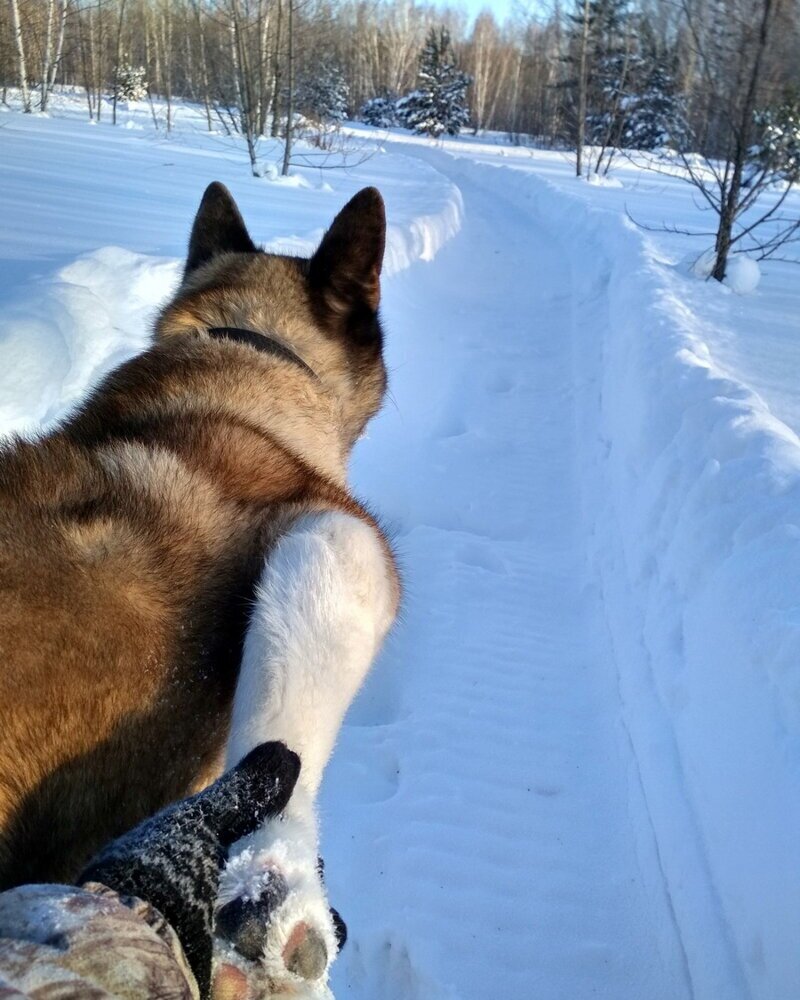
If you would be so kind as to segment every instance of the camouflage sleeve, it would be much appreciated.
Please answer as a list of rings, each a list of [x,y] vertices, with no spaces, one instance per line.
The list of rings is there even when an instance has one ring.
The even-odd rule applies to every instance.
[[[138,898],[120,895],[98,883],[88,883],[81,888],[56,885],[26,885],[0,894],[0,1000],[23,998],[34,1000],[119,1000],[199,1000],[199,991],[175,932],[155,908]]]

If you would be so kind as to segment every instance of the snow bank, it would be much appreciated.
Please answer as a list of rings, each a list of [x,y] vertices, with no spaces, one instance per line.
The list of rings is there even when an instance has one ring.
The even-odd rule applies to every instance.
[[[390,276],[404,270],[417,260],[431,261],[448,240],[457,234],[461,228],[463,216],[463,203],[459,189],[442,176],[437,195],[437,207],[435,211],[426,210],[416,215],[406,227],[400,227],[390,224],[388,228],[386,253],[384,266],[386,275]]]
[[[579,412],[586,513],[594,532],[591,578],[600,581],[608,631],[615,650],[625,725],[635,751],[641,781],[658,844],[665,884],[680,932],[696,998],[775,998],[795,995],[800,978],[800,619],[800,440],[745,386],[716,367],[704,340],[704,324],[684,305],[687,279],[659,264],[649,243],[623,218],[565,194],[540,178],[503,168],[505,188],[528,198],[533,224],[546,227],[575,263],[572,275],[575,387]],[[458,161],[460,170],[475,175],[490,168]]]
[[[136,253],[117,247],[107,247],[82,255],[52,276],[37,279],[33,296],[29,287],[14,301],[5,305],[0,320],[0,434],[32,432],[50,426],[75,405],[104,374],[147,346],[157,311],[176,288],[180,278],[183,260]],[[428,168],[428,182],[415,200],[404,195],[399,223],[388,226],[384,274],[390,277],[419,260],[429,261],[460,228],[463,208],[460,193],[445,177]],[[324,233],[321,227],[301,236],[278,237],[266,242],[265,248],[274,252],[310,255]],[[392,188],[386,188],[391,213]]]
[[[158,306],[166,299],[179,281],[181,265],[177,260],[135,254],[117,247],[107,247],[81,257],[51,277],[36,282],[36,294],[26,293],[3,309],[0,319],[0,433],[30,432],[49,426],[85,395],[88,387],[96,383],[106,372],[146,347]]]
[[[571,212],[566,228],[563,211],[550,215],[565,239],[600,248],[578,281],[576,364],[577,377],[601,379],[584,390],[584,434],[595,485],[585,499],[594,510],[597,538],[595,557],[603,584],[609,629],[617,652],[621,690],[670,889],[698,997],[787,997],[800,981],[800,842],[794,834],[800,827],[800,507],[800,440],[770,415],[760,398],[716,369],[703,340],[703,326],[684,305],[680,277],[671,277],[645,254],[639,234],[606,212]],[[698,904],[695,893],[707,875],[712,887],[700,907],[718,913],[720,953],[715,955],[693,934]],[[607,321],[599,325],[586,296],[607,285]],[[675,815],[665,788],[683,784],[687,795],[685,816]]]
[[[441,248],[460,231],[463,219],[463,202],[459,189],[442,175],[431,171],[421,192],[404,192],[403,206],[407,216],[399,225],[392,222],[391,203],[387,208],[388,223],[383,272],[384,277],[390,277],[404,270],[417,261],[432,261]],[[264,246],[271,252],[310,255],[321,240],[324,230],[319,228],[304,236],[280,237],[268,241]],[[413,205],[409,211],[409,201]]]

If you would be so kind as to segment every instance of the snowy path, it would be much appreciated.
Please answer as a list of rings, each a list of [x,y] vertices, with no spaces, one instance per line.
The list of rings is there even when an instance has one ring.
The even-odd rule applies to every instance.
[[[66,95],[57,119],[7,114],[0,137],[0,431],[37,427],[61,416],[105,370],[146,345],[151,315],[178,279],[188,223],[204,184],[216,177],[230,184],[256,236],[276,246],[306,253],[345,198],[367,183],[383,189],[391,222],[384,304],[393,397],[354,456],[354,484],[394,530],[408,580],[405,619],[352,711],[324,784],[324,842],[332,898],[348,920],[352,939],[335,970],[336,996],[361,1000],[795,1000],[800,993],[800,463],[796,281],[789,264],[771,264],[756,295],[744,298],[687,277],[677,260],[703,248],[701,237],[641,238],[623,212],[656,225],[666,218],[703,230],[687,185],[622,165],[613,187],[579,185],[563,155],[461,138],[440,143],[358,127],[357,135],[380,150],[353,170],[301,171],[284,183],[248,177],[234,139],[204,133],[198,112],[185,105],[174,137],[152,134],[148,109],[130,113],[126,129],[86,126],[83,107]]]
[[[354,945],[339,971],[339,993],[355,997],[424,998],[678,998],[690,996],[686,965],[662,878],[631,752],[622,724],[614,668],[606,646],[593,587],[587,587],[586,534],[581,521],[573,391],[570,272],[567,259],[517,203],[504,202],[499,176],[487,169],[483,184],[457,176],[465,202],[465,228],[428,267],[416,267],[388,285],[386,307],[397,410],[389,407],[356,462],[356,483],[398,527],[400,552],[412,570],[405,625],[355,710],[326,787],[337,828],[325,831],[334,891],[349,902]],[[382,779],[366,783],[379,761]],[[369,897],[354,897],[353,884],[363,886]],[[421,480],[419,455],[428,455]]]

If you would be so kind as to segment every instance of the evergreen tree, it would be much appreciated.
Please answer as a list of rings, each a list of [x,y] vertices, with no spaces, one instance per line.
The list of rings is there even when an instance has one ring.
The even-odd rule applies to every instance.
[[[575,128],[575,136],[583,135],[586,142],[602,148],[596,165],[598,170],[603,157],[602,150],[618,148],[623,144],[627,117],[632,107],[636,81],[643,65],[636,41],[636,27],[631,0],[575,0],[574,12],[568,16],[569,29],[566,62],[571,69],[563,85],[569,96],[568,103]]]
[[[332,61],[324,61],[314,69],[313,74],[304,79],[298,89],[298,107],[315,121],[338,124],[347,118],[349,95],[349,88],[340,67]]]
[[[469,122],[469,110],[466,103],[466,91],[471,82],[470,76],[458,69],[451,48],[450,35],[446,28],[442,27],[438,31],[431,29],[419,58],[418,88],[398,101],[395,108],[401,124],[418,133],[437,137],[442,134],[456,135]]]
[[[800,182],[800,98],[788,99],[777,108],[755,112],[754,119],[760,131],[759,141],[750,149],[751,172],[762,171],[791,184]]]
[[[684,98],[675,92],[674,80],[664,67],[661,61],[654,61],[641,90],[633,99],[627,119],[625,134],[625,145],[637,149],[652,150],[664,147],[683,149],[687,143],[688,131]]]
[[[625,124],[635,90],[635,80],[642,63],[636,47],[630,0],[592,0],[590,5],[589,42],[590,50],[587,119],[587,140],[601,146],[621,146]]]
[[[116,99],[121,102],[135,102],[143,100],[147,97],[148,87],[146,80],[146,71],[143,66],[135,67],[127,64],[123,64],[117,67],[115,87]]]
[[[387,95],[374,97],[366,101],[359,113],[359,119],[365,123],[380,128],[390,128],[399,124],[396,106],[396,99]]]

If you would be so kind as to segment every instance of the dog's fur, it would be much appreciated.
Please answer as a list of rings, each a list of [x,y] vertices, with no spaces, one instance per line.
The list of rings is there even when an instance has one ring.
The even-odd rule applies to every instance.
[[[57,430],[35,441],[14,440],[0,452],[0,888],[23,882],[70,879],[103,843],[164,805],[211,780],[220,771],[254,587],[275,544],[306,516],[337,510],[370,528],[383,554],[394,616],[400,591],[389,547],[372,517],[346,488],[346,463],[351,447],[381,403],[386,383],[378,309],[385,230],[383,203],[376,189],[364,189],[340,212],[311,261],[267,254],[254,247],[230,194],[214,183],[206,191],[193,227],[183,284],[157,321],[154,346],[113,372]],[[267,334],[290,347],[316,374],[279,355],[207,332],[216,327],[238,327]]]

